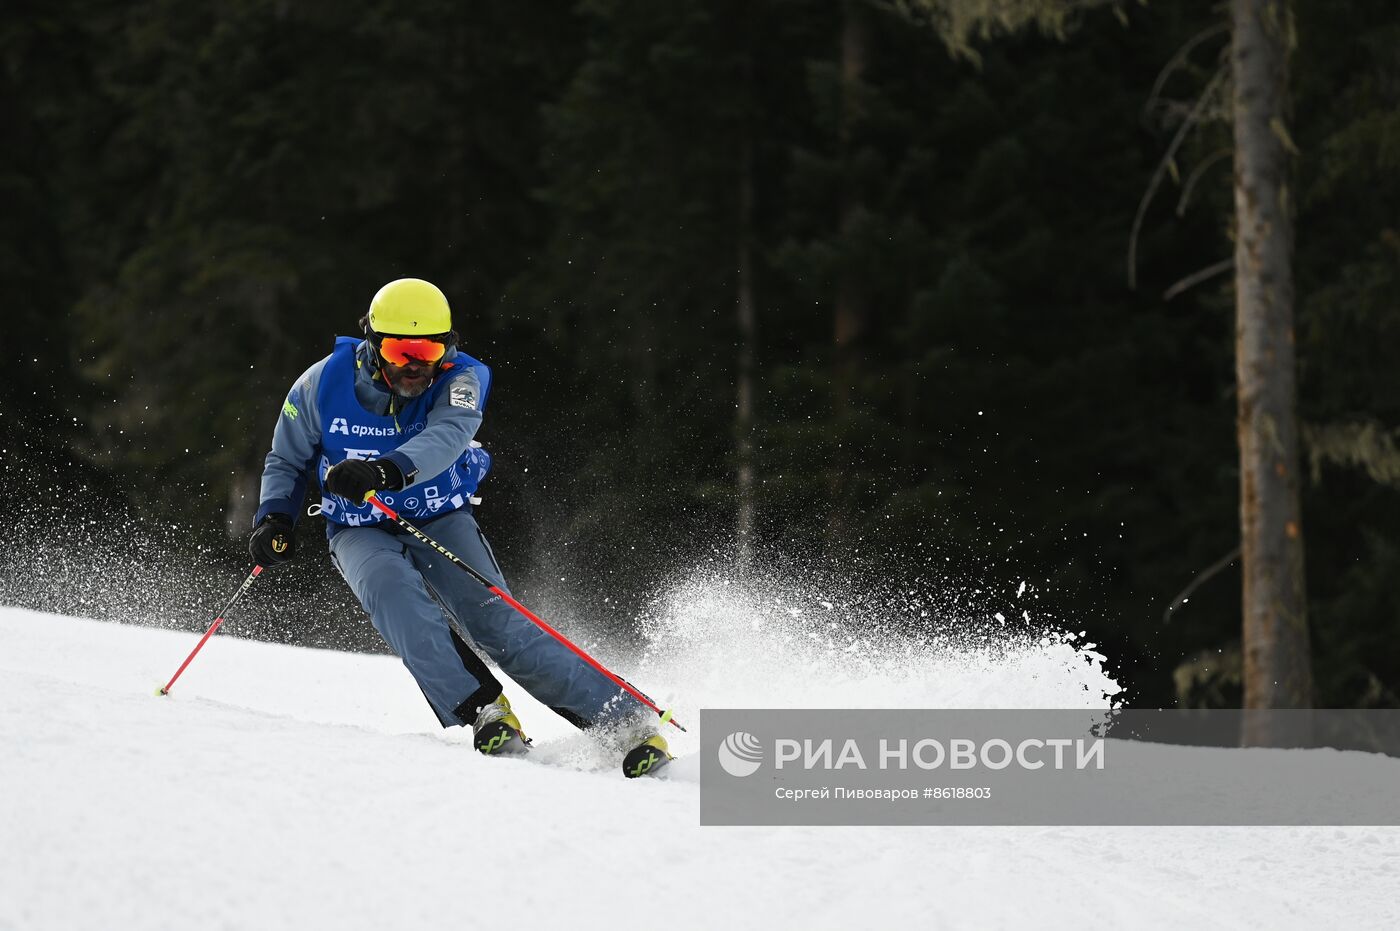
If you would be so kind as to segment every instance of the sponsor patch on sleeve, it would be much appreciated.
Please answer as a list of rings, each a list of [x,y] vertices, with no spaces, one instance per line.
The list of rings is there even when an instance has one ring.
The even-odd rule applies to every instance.
[[[477,410],[477,393],[475,387],[465,379],[458,379],[449,387],[449,405],[473,410]]]

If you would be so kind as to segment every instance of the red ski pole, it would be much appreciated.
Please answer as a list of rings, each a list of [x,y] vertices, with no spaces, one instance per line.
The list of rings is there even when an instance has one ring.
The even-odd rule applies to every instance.
[[[165,686],[157,690],[157,695],[166,695],[175,682],[190,664],[198,652],[224,622],[225,616],[246,591],[250,588],[263,569],[262,565],[255,565],[240,587],[216,618],[188,656]]]
[[[621,678],[613,673],[575,644],[467,563],[448,550],[382,502],[371,492],[366,500],[405,530],[440,553],[468,573],[478,582],[513,608],[534,623],[615,684],[659,715],[663,724],[668,722],[683,731],[687,730],[672,717],[669,710],[663,711],[652,700]]]

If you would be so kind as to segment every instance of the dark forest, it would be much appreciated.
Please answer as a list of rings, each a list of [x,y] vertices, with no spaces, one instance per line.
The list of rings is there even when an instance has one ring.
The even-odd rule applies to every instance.
[[[262,461],[287,388],[355,324],[382,283],[405,275],[431,279],[449,296],[465,349],[494,368],[492,403],[479,437],[496,458],[478,513],[518,594],[607,630],[627,631],[661,585],[698,564],[803,578],[879,626],[982,625],[999,613],[1020,617],[1019,584],[1036,591],[1036,622],[1088,633],[1138,706],[1238,706],[1243,699],[1234,197],[1227,9],[1211,1],[1110,4],[1024,25],[986,22],[959,36],[918,2],[375,2],[14,0],[0,16],[4,318],[11,345],[0,389],[0,447],[10,528],[0,600],[121,621],[136,606],[195,630],[243,570]],[[1400,707],[1400,7],[1391,0],[1295,0],[1285,141],[1290,161],[1301,521],[1313,703],[1321,707]],[[237,629],[242,634],[326,646],[380,648],[325,554],[320,521],[302,520],[298,563],[280,570]]]

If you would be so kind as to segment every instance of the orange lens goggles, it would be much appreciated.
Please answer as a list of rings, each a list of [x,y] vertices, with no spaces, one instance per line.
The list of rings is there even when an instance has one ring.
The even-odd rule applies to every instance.
[[[381,357],[390,364],[405,365],[411,360],[429,364],[435,363],[442,359],[446,351],[446,343],[437,340],[421,338],[402,338],[385,336],[378,342],[378,351]]]

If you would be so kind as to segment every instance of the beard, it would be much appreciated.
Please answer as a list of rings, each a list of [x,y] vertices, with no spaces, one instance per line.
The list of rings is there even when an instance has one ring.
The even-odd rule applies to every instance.
[[[418,371],[408,372],[401,372],[391,375],[389,382],[394,394],[405,399],[413,399],[422,395],[432,385],[433,377],[431,369],[423,369]]]

